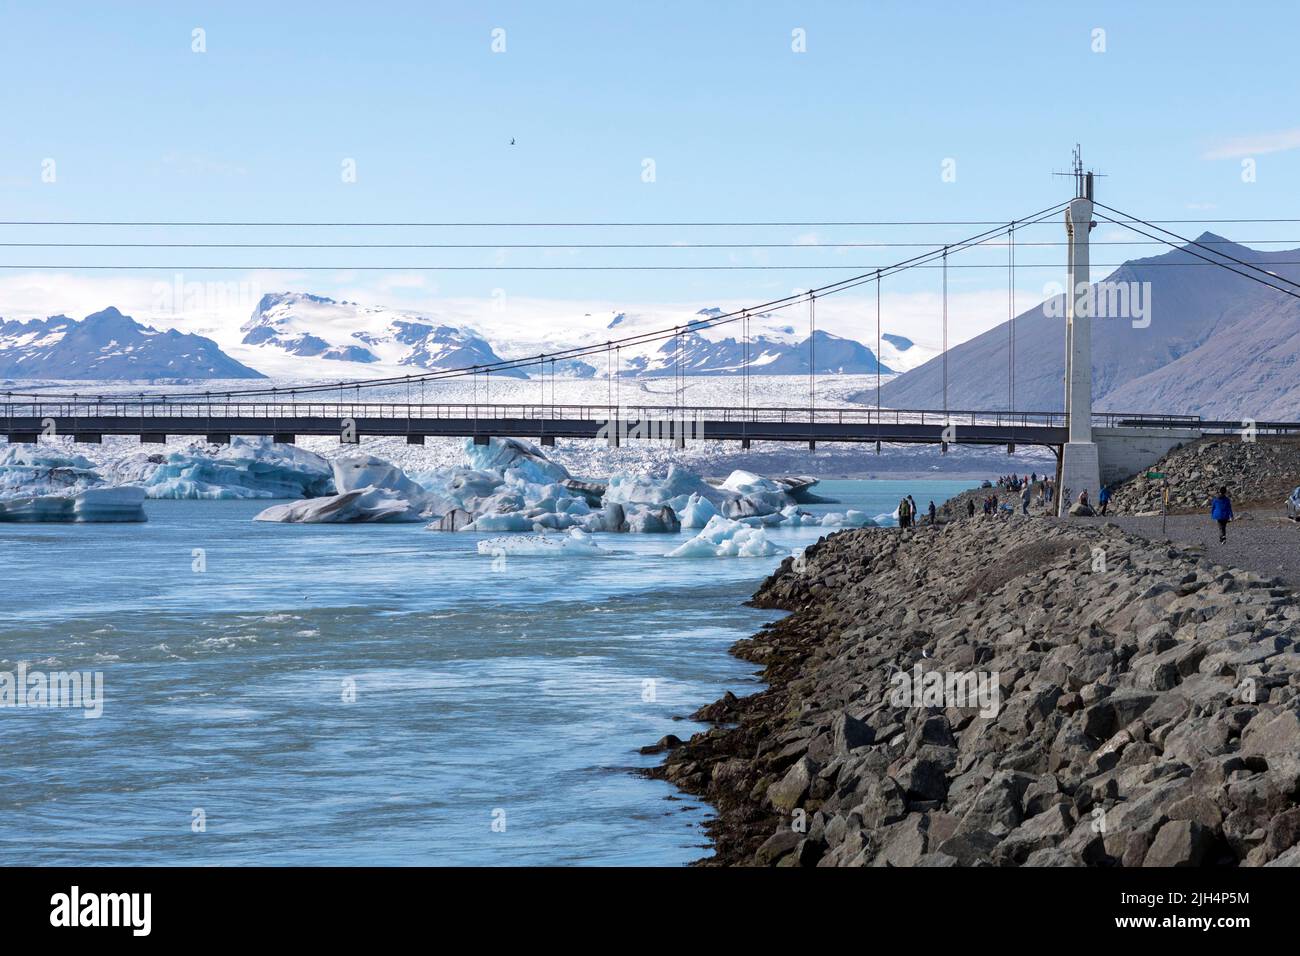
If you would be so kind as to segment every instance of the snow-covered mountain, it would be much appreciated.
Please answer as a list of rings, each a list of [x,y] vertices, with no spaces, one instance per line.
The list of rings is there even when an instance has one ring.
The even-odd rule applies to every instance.
[[[259,372],[226,355],[211,339],[174,330],[161,331],[145,325],[111,307],[77,321],[63,314],[25,321],[15,320],[0,322],[0,377],[15,379],[116,380],[236,379],[265,377]]]
[[[738,322],[710,328],[707,321],[723,314],[717,307],[699,310],[680,326],[680,335],[624,347],[619,350],[621,375],[651,377],[672,374],[678,363],[686,375],[739,375],[745,366],[746,344]],[[772,316],[756,314],[752,320],[748,345],[749,369],[753,375],[807,375],[809,368],[809,338],[790,325],[778,325]],[[874,374],[877,370],[890,376],[896,369],[878,360],[872,349],[860,342],[820,330],[813,335],[813,361],[819,374]],[[605,340],[671,327],[662,315],[633,315],[616,313],[602,332],[579,336],[574,345],[598,345]],[[600,356],[587,358],[600,369]]]
[[[490,342],[485,334],[465,324],[452,324],[429,314],[362,305],[301,292],[266,294],[243,327],[242,345],[275,360],[277,373],[288,372],[284,360],[295,357],[317,374],[333,363],[377,364],[435,370],[554,354],[570,348],[598,346],[613,339],[671,327],[672,319],[659,314],[615,313],[603,328],[587,319],[563,330],[548,328],[545,335],[504,334]],[[634,344],[619,349],[617,374],[624,377],[671,375],[680,352],[681,368],[689,375],[739,375],[744,363],[745,346],[736,323],[712,330],[705,323],[722,312],[712,307],[693,314],[683,323],[680,338]],[[749,344],[750,368],[754,374],[806,375],[809,362],[808,339],[789,325],[779,326],[767,316],[755,315]],[[874,374],[879,366],[873,350],[859,342],[819,330],[814,339],[814,359],[819,373]],[[602,354],[546,362],[546,373],[571,378],[592,378],[615,370]],[[898,357],[914,347],[907,340],[897,336],[887,348]],[[516,377],[537,377],[535,365],[499,373]],[[373,374],[363,368],[338,366],[340,376]],[[880,363],[879,371],[891,375],[899,367]]]
[[[734,337],[711,341],[699,332],[691,330],[661,343],[649,354],[636,355],[625,363],[625,369],[644,376],[670,374],[678,366],[686,375],[721,375],[740,374],[745,366],[745,342]],[[765,375],[808,374],[810,361],[809,339],[788,340],[766,335],[753,336],[749,344],[749,369],[751,373]],[[879,363],[872,351],[860,343],[818,330],[812,337],[812,361],[818,373],[875,374]],[[880,365],[879,370],[885,374],[893,374],[890,368]]]
[[[502,360],[485,338],[472,329],[445,324],[423,313],[392,310],[298,292],[264,294],[249,320],[241,327],[243,344],[269,353],[348,363],[409,366],[422,370],[437,370],[495,363]],[[504,370],[497,374],[513,377],[528,377],[523,370]]]

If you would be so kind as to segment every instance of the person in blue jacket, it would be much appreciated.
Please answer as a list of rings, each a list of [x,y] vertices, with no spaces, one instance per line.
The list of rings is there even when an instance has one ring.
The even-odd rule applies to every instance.
[[[1211,518],[1218,523],[1220,536],[1219,540],[1221,544],[1226,541],[1226,529],[1228,524],[1233,518],[1233,511],[1226,487],[1220,487],[1217,495],[1211,501]]]
[[[1111,492],[1109,486],[1104,485],[1100,488],[1098,499],[1100,506],[1100,515],[1106,516],[1109,501],[1111,497]]]

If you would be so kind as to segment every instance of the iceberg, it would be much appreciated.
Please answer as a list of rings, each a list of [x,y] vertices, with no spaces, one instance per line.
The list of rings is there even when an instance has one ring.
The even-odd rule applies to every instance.
[[[69,494],[104,484],[104,480],[90,460],[78,454],[65,454],[56,447],[36,444],[13,443],[0,447],[0,497],[22,496],[27,497]]]
[[[705,528],[695,537],[667,553],[666,557],[765,557],[785,552],[769,541],[762,529],[749,526],[741,522],[728,519],[719,515],[711,518]]]
[[[680,523],[673,509],[669,506],[633,505],[623,505],[625,530],[634,533],[677,533],[680,529]]]
[[[599,547],[589,535],[576,528],[563,535],[540,534],[521,537],[503,537],[480,540],[477,544],[478,554],[492,556],[545,557],[557,554],[582,557],[607,557],[620,553]]]
[[[666,505],[682,507],[691,496],[697,496],[716,504],[737,496],[712,486],[693,471],[673,463],[664,477],[644,475],[620,475],[609,478],[603,498],[606,503]]]
[[[697,494],[691,494],[679,513],[681,529],[701,529],[705,527],[710,519],[719,513],[712,501]]]
[[[863,512],[855,510],[850,510],[843,513],[835,512],[822,516],[820,524],[825,527],[859,528],[864,527],[872,527],[880,525],[878,519],[872,519]]]
[[[276,444],[268,438],[249,440],[234,438],[229,445],[212,453],[206,445],[196,444],[186,451],[169,454],[142,483],[148,497],[158,499],[222,499],[309,498],[333,494],[336,490],[330,465],[322,456],[285,444]]]
[[[823,519],[816,515],[800,510],[797,505],[791,505],[781,510],[782,523],[789,527],[814,526],[819,526],[823,524]]]
[[[476,445],[471,440],[467,442],[466,449],[470,467],[478,471],[510,473],[527,483],[540,484],[559,483],[571,477],[568,471],[561,465],[548,459],[539,447],[522,439],[502,438],[491,438],[486,445]]]
[[[108,485],[89,460],[78,454],[66,454],[54,447],[31,444],[10,444],[0,450],[0,522],[139,522],[147,520],[143,507],[146,492],[137,486],[112,487]]]
[[[254,521],[294,523],[355,523],[413,521],[422,520],[422,515],[406,500],[385,489],[368,488],[349,491],[336,495],[313,498],[271,506],[255,516]]]
[[[141,522],[147,520],[143,507],[146,492],[138,486],[92,487],[76,493],[63,495],[19,496],[0,499],[0,522]]]
[[[720,486],[714,486],[689,469],[672,463],[664,477],[644,476],[616,476],[609,479],[603,500],[608,503],[657,505],[671,507],[679,516],[691,508],[693,499],[698,499],[692,519],[702,527],[710,516],[699,513],[699,502],[708,502],[717,514],[734,519],[775,514],[796,502],[784,483],[741,471],[734,471]]]
[[[763,494],[775,492],[785,494],[786,486],[775,481],[744,470],[734,470],[722,483],[720,487],[742,495]]]
[[[367,454],[353,454],[338,458],[332,463],[333,482],[339,493],[271,506],[254,517],[256,521],[295,523],[360,523],[417,521],[426,519],[437,508],[447,505],[406,476],[402,469],[383,460]]]
[[[881,527],[897,527],[898,523],[898,512],[896,508],[893,512],[880,514],[873,519],[875,525]]]

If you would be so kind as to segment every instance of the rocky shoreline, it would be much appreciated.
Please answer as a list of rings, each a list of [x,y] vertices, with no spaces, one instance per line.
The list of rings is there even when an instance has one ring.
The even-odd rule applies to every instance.
[[[1163,457],[1147,471],[1165,475],[1164,479],[1147,479],[1144,471],[1115,489],[1108,512],[1122,515],[1156,514],[1161,511],[1164,489],[1169,491],[1169,513],[1207,513],[1210,499],[1220,486],[1227,486],[1236,511],[1251,508],[1280,509],[1291,491],[1300,485],[1300,441],[1292,438],[1262,437],[1249,441],[1238,436],[1204,438],[1176,449]]]
[[[1115,528],[1016,516],[909,530],[863,529],[833,534],[782,564],[754,595],[753,605],[792,612],[732,649],[737,656],[761,666],[766,689],[743,699],[729,694],[692,715],[715,726],[684,743],[665,741],[668,758],[650,774],[709,800],[718,811],[709,829],[716,853],[702,865],[1029,865],[1080,866],[1300,865],[1300,605],[1281,581],[1214,564],[1198,549],[1151,543]]]

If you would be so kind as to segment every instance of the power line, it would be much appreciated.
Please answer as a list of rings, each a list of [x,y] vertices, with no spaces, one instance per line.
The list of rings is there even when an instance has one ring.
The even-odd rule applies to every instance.
[[[399,271],[416,272],[501,271],[566,272],[781,271],[843,271],[847,269],[868,272],[892,267],[865,264],[797,265],[775,264],[753,265],[612,265],[590,266],[501,266],[401,265],[378,266],[340,264],[324,266],[283,265],[130,264],[106,265],[50,264],[46,263],[26,264],[0,263],[0,270],[69,271],[157,271],[188,272],[213,271],[374,272]],[[1092,263],[1096,268],[1116,268],[1136,265],[1142,268],[1189,267],[1224,264],[1206,258],[1205,262],[1136,262],[1131,261]],[[950,263],[948,269],[1007,269],[1006,263]],[[1060,263],[1018,263],[1016,269],[1061,269]],[[1300,265],[1300,260],[1274,260],[1269,265]],[[941,265],[932,264],[907,267],[926,269],[941,269]],[[1272,275],[1268,270],[1255,266],[1259,271]],[[1175,249],[1182,248],[1171,242],[1166,244]],[[1106,221],[1115,221],[1103,216]]]
[[[496,221],[471,222],[465,221],[310,221],[262,220],[0,220],[0,226],[148,227],[345,228],[690,228],[703,227],[884,227],[931,226],[1005,226],[1005,220],[932,220],[836,220],[658,221],[596,221],[578,222]],[[1300,218],[1277,217],[1273,218],[1184,218],[1132,220],[1136,222],[1167,224],[1219,224],[1300,223]]]
[[[1275,274],[1258,265],[1225,253],[1208,248],[1208,245],[1181,236],[1152,224],[1144,222],[1144,224],[1168,234],[1188,246],[1194,246],[1201,248],[1246,267],[1278,279],[1300,289],[1300,283]],[[1098,204],[1103,208],[1122,216],[1127,215],[1102,204]],[[1144,221],[1130,216],[1140,223]],[[1183,251],[1190,251],[1184,247]],[[1169,240],[1160,240],[1167,243]]]
[[[762,315],[791,307],[810,296],[840,293],[872,280],[879,282],[882,275],[896,273],[919,267],[941,255],[946,258],[951,249],[963,250],[977,245],[979,240],[999,230],[986,230],[960,242],[913,256],[886,267],[873,267],[875,273],[868,272],[799,293],[785,296],[757,305],[689,323],[685,330],[693,332],[737,322],[753,311]],[[408,380],[410,376],[399,378],[385,378],[293,387],[286,389],[270,388],[227,389],[217,393],[218,399],[237,395],[306,394],[334,389],[383,387]],[[550,355],[553,369],[556,358],[572,359],[597,353],[615,343],[618,347],[651,343],[678,336],[682,327],[676,327],[631,335],[602,345],[572,347]],[[435,381],[461,377],[487,369],[501,371],[530,367],[540,361],[544,372],[546,356],[499,361],[485,365],[441,370],[418,376],[420,381]],[[1027,223],[1038,222],[1059,212],[1067,204],[1061,201],[1022,220]],[[164,393],[156,400],[199,399],[211,400],[211,391],[200,393]],[[55,397],[50,393],[44,393],[36,397],[44,399]]]
[[[930,248],[942,244],[937,241],[919,241],[897,242],[875,241],[871,242],[798,242],[776,243],[748,242],[706,243],[427,243],[261,243],[241,242],[219,243],[151,242],[0,242],[0,248],[119,249],[251,249],[450,250],[600,250],[635,249],[671,250],[684,249],[805,249],[878,248]],[[1203,241],[1183,240],[1189,243],[1205,246],[1226,245],[1300,244],[1300,239],[1224,240]],[[1093,240],[1090,246],[1156,246],[1165,244],[1164,239],[1150,240]],[[1018,244],[1024,247],[1064,247],[1070,244],[1066,241],[1023,241]],[[983,248],[1000,248],[1009,243],[986,240],[977,244]]]
[[[1203,260],[1203,263],[1149,263],[1144,265],[1211,265],[1219,267],[1293,297],[1300,298],[1300,293],[1274,285],[1254,274],[1237,269],[1226,263],[1211,259],[1192,250],[1177,246],[1172,242],[1167,242],[1171,247],[1178,249]],[[1100,218],[1106,221],[1124,225],[1128,228],[1140,233],[1151,235],[1127,223],[1121,223],[1104,215],[1099,214]],[[1286,263],[1300,265],[1300,262]],[[1265,272],[1272,277],[1281,278]]]

